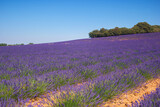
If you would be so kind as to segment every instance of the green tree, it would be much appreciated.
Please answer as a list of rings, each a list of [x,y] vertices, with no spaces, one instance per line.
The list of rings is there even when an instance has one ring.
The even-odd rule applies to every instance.
[[[106,37],[110,36],[110,34],[109,30],[106,30],[104,33],[105,38]]]
[[[33,45],[35,43],[30,43],[27,45]]]
[[[153,32],[153,29],[151,25],[150,25],[146,22],[140,22],[135,25],[134,26],[132,29],[133,29],[135,33],[148,33]]]
[[[93,30],[93,31],[89,33],[90,38],[93,38],[97,35],[94,35],[100,31],[97,30]]]
[[[7,46],[7,44],[5,43],[0,43],[0,46]]]
[[[104,28],[102,28],[101,27],[100,32],[103,33],[108,30]]]
[[[90,38],[100,37],[104,37],[104,33],[103,33],[98,30],[95,30],[89,33]]]
[[[152,26],[153,32],[160,32],[160,25],[154,25]]]
[[[160,32],[160,26],[158,25],[150,26],[152,25],[150,25],[146,22],[140,22],[138,23],[131,28],[128,28],[124,27],[120,28],[116,27],[112,29],[108,29],[102,28],[99,30],[93,30],[93,31],[89,33],[89,37],[91,38],[102,37],[114,36],[123,35],[131,34],[142,33],[159,32]]]
[[[115,29],[111,29],[108,31],[108,35],[111,36],[117,36],[121,34],[120,29],[117,27],[113,28]]]

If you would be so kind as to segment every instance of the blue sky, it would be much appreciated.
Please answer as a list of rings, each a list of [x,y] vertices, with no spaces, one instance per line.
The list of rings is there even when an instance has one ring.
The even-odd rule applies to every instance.
[[[93,30],[102,28],[102,27],[106,28],[123,27],[131,27],[137,23],[145,21],[152,25],[160,25],[160,1],[158,0],[0,0],[0,43],[14,44],[19,43],[24,43],[26,44],[31,42],[34,43],[43,43],[63,41],[70,40],[88,38],[88,33]]]

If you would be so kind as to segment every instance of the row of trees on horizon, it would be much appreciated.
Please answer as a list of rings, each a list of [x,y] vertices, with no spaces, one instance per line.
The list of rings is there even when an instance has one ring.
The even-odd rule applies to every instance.
[[[12,46],[21,45],[25,45],[23,43],[19,44],[7,45],[9,44],[4,43],[0,43],[0,46]],[[31,45],[35,43],[30,43],[27,45]]]
[[[99,30],[93,30],[93,31],[89,33],[89,37],[92,38],[101,37],[116,36],[123,35],[132,34],[147,33],[156,32],[160,32],[160,25],[151,25],[146,22],[140,22],[138,23],[131,28],[121,27],[123,28],[116,27],[112,29],[108,29],[102,28]]]

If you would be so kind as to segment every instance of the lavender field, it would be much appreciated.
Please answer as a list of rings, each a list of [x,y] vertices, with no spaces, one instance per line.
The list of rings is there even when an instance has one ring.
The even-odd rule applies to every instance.
[[[146,34],[137,34],[121,36],[116,36],[100,38],[86,39],[76,40],[64,42],[51,43],[30,45],[18,46],[14,46],[0,47],[0,106],[5,107],[26,106],[26,104],[29,100],[34,98],[41,97],[46,93],[59,90],[66,91],[66,93],[62,93],[54,100],[48,96],[48,100],[51,102],[50,107],[91,107],[96,106],[126,91],[138,86],[142,83],[150,79],[158,77],[160,73],[160,33],[148,33]],[[74,87],[78,84],[82,84],[80,87]]]

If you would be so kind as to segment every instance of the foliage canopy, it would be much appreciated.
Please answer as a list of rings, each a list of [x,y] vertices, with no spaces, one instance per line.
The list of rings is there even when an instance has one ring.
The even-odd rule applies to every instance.
[[[131,34],[146,33],[156,32],[160,32],[160,25],[154,25],[152,26],[146,22],[140,22],[138,23],[131,28],[121,27],[123,28],[116,27],[112,29],[108,29],[102,28],[99,30],[93,30],[93,31],[89,33],[89,37],[91,38],[102,37],[115,36],[124,35]]]

